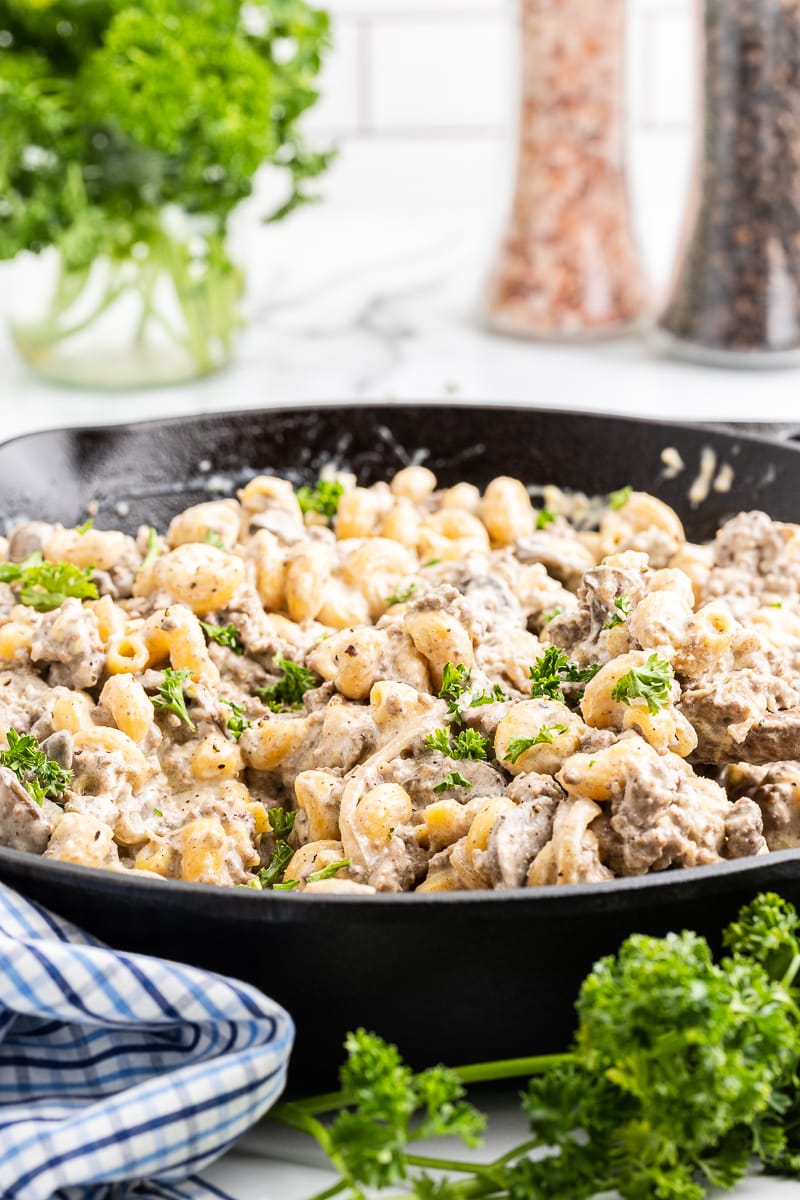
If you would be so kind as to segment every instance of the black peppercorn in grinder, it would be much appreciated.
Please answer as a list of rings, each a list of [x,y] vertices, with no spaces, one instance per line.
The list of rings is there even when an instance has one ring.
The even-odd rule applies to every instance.
[[[655,344],[678,356],[712,364],[755,367],[800,364],[800,0],[697,0],[702,14],[704,78],[697,161],[682,242],[669,297],[654,331]]]

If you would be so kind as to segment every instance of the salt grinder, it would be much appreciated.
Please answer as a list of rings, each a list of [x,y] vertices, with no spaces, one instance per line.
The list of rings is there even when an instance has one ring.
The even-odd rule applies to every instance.
[[[635,323],[646,305],[646,289],[631,227],[624,152],[625,30],[626,0],[521,0],[521,105],[516,186],[511,215],[499,258],[489,280],[486,301],[487,323],[499,332],[544,339],[581,339],[613,334]]]

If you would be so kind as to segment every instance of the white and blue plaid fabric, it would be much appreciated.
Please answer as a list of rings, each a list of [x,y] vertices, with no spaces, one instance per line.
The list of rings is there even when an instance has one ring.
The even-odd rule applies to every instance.
[[[206,1200],[223,1194],[195,1177],[269,1108],[283,1090],[294,1030],[287,1012],[249,985],[193,968],[144,956],[112,951],[83,932],[0,884],[0,1199],[13,1200]]]

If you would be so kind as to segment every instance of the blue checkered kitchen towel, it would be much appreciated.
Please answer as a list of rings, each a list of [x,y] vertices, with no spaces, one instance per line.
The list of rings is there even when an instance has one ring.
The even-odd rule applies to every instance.
[[[262,1115],[282,1091],[294,1030],[287,1012],[250,986],[200,970],[138,955],[115,952],[0,884],[0,1200],[202,1200],[222,1194],[194,1177]]]

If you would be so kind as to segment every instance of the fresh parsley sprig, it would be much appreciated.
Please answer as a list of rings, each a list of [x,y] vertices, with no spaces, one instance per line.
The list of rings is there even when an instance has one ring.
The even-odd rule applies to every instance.
[[[396,1048],[361,1028],[346,1037],[347,1060],[340,1073],[342,1093],[309,1101],[278,1105],[268,1117],[313,1135],[341,1174],[341,1184],[334,1189],[354,1199],[363,1197],[365,1187],[384,1188],[408,1178],[409,1150],[414,1142],[437,1136],[456,1136],[469,1146],[478,1145],[486,1118],[464,1099],[465,1089],[456,1073],[439,1066],[415,1075],[402,1060]],[[339,1109],[333,1124],[327,1126],[315,1118],[317,1113]],[[428,1189],[414,1194],[431,1200],[441,1193]]]
[[[19,598],[21,603],[40,612],[48,612],[60,607],[67,598],[98,599],[97,587],[92,580],[94,567],[82,568],[67,562],[45,562],[38,551],[21,563],[0,562],[0,582],[19,583]]]
[[[338,510],[339,502],[344,492],[344,486],[339,481],[321,479],[312,487],[305,485],[300,487],[295,494],[301,510],[304,514],[311,512],[319,514],[329,519],[333,518]]]
[[[619,510],[627,504],[631,497],[633,490],[632,485],[627,485],[619,489],[611,492],[608,497],[609,507],[614,510]]]
[[[603,630],[608,630],[624,624],[625,619],[631,614],[633,606],[630,596],[624,593],[615,599],[614,604],[616,611],[611,614],[609,618],[603,626]]]
[[[463,759],[486,760],[488,756],[489,739],[483,736],[479,731],[469,728],[462,729],[452,738],[452,728],[438,728],[425,738],[425,744],[428,748],[439,751],[445,755],[455,759]]]
[[[386,603],[389,607],[398,604],[406,603],[418,590],[418,585],[412,581],[405,587],[399,587],[387,598]]]
[[[547,698],[561,702],[565,700],[563,687],[564,683],[587,683],[600,671],[600,664],[591,664],[587,667],[581,668],[569,659],[565,652],[551,645],[530,669],[529,676],[531,683],[531,697],[536,698]]]
[[[439,697],[448,701],[448,708],[451,716],[460,720],[461,716],[459,702],[464,693],[468,689],[472,672],[462,663],[453,663],[448,661],[445,665],[443,670],[442,685],[438,693]]]
[[[441,727],[436,729],[426,737],[425,742],[426,747],[440,752],[445,755],[450,756],[452,749],[450,729]]]
[[[310,883],[317,882],[335,877],[339,871],[350,866],[351,859],[347,858],[330,863],[325,867],[313,872],[307,877],[305,882]],[[296,879],[285,879],[280,883],[273,885],[273,890],[292,890],[299,886],[301,881]]]
[[[184,689],[186,683],[192,679],[192,672],[190,668],[182,668],[176,669],[166,668],[163,673],[163,680],[158,689],[158,694],[151,699],[154,707],[174,714],[194,732],[195,725],[190,716],[187,707]]]
[[[503,690],[499,684],[494,684],[490,692],[485,692],[473,695],[470,701],[470,707],[475,707],[508,701],[510,698]]]
[[[240,656],[244,654],[245,650],[239,631],[235,625],[231,623],[223,627],[218,625],[199,620],[200,625],[208,641],[212,641],[231,650],[235,654]]]
[[[226,721],[226,726],[234,740],[238,742],[245,731],[252,726],[252,722],[246,717],[244,707],[235,702],[221,696],[221,701],[231,708],[232,716]]]
[[[503,761],[509,761],[514,765],[521,756],[534,746],[540,744],[552,744],[556,735],[566,732],[567,726],[559,724],[547,726],[542,726],[534,737],[518,737],[510,739],[507,746],[507,751]]]
[[[6,733],[7,749],[0,750],[0,765],[11,770],[35,802],[41,807],[45,797],[60,803],[73,778],[73,771],[48,758],[33,735],[21,735],[11,727]]]
[[[434,786],[433,791],[438,794],[456,787],[465,787],[469,788],[473,786],[472,783],[457,771],[453,771],[448,773],[440,783]]]
[[[565,673],[569,666],[569,660],[566,654],[558,648],[552,646],[547,648],[542,656],[536,660],[535,664],[530,668],[529,675],[531,682],[531,697],[535,698],[542,697],[564,702],[563,684]]]
[[[151,293],[160,269],[168,273],[186,324],[185,343],[199,370],[209,369],[215,339],[228,337],[235,322],[241,276],[225,255],[224,236],[233,208],[252,193],[255,174],[265,163],[287,180],[280,203],[268,218],[278,220],[309,199],[309,181],[326,167],[332,154],[308,149],[298,122],[318,97],[317,78],[329,41],[329,14],[304,0],[270,0],[269,5],[235,0],[195,4],[180,0],[102,0],[33,4],[3,4],[0,127],[0,195],[0,260],[55,246],[64,267],[49,324],[75,304],[95,315],[88,302],[107,306],[123,287],[144,305],[142,330],[157,300]],[[197,218],[194,238],[171,237],[163,213],[173,207]],[[96,295],[92,263],[103,256],[112,264],[106,292]],[[144,252],[130,264],[144,263],[141,275],[123,271],[134,245]],[[64,335],[64,320],[38,337]]]
[[[450,720],[455,725],[463,722],[461,703],[470,686],[471,672],[464,664],[448,662],[444,665],[442,684],[438,694],[440,698],[447,700]],[[509,699],[499,684],[493,684],[491,691],[472,695],[469,701],[469,708],[505,701]]]
[[[158,534],[157,530],[150,525],[147,529],[145,544],[145,553],[136,573],[138,576],[147,569],[161,552]]]
[[[363,1200],[367,1189],[400,1185],[407,1200],[588,1200],[613,1191],[632,1200],[702,1200],[713,1187],[733,1188],[754,1160],[767,1172],[800,1178],[800,942],[795,908],[775,895],[763,895],[746,907],[722,937],[730,954],[716,962],[707,941],[692,933],[629,937],[615,955],[598,960],[582,987],[577,1003],[578,1030],[569,1052],[413,1073],[392,1045],[360,1028],[347,1036],[339,1092],[276,1105],[267,1118],[307,1133],[319,1143],[339,1176],[326,1195]],[[464,1161],[416,1151],[416,1140],[446,1135],[477,1145],[486,1120],[464,1097],[464,1084],[515,1078],[529,1080],[521,1097],[531,1136],[492,1161]]]
[[[301,708],[304,694],[317,686],[314,674],[306,668],[282,657],[279,653],[275,658],[275,665],[282,673],[280,678],[272,685],[256,689],[256,693],[272,711],[277,712],[289,709],[295,710]]]
[[[531,697],[536,698],[542,697],[564,702],[563,683],[587,683],[600,671],[600,664],[591,664],[583,669],[571,661],[564,652],[556,647],[548,647],[544,655],[540,657],[529,671],[531,682]]]
[[[644,700],[651,715],[654,715],[669,703],[674,679],[674,674],[671,664],[667,661],[659,658],[654,652],[648,658],[645,665],[631,669],[618,680],[612,691],[612,699],[628,705],[639,698]]]
[[[284,872],[294,853],[287,840],[294,827],[296,813],[279,807],[273,807],[268,810],[267,816],[275,842],[275,846],[267,866],[260,869],[256,877],[261,889],[273,889],[281,882]]]
[[[537,531],[541,531],[556,521],[555,513],[544,507],[538,511],[536,517],[535,527]]]

